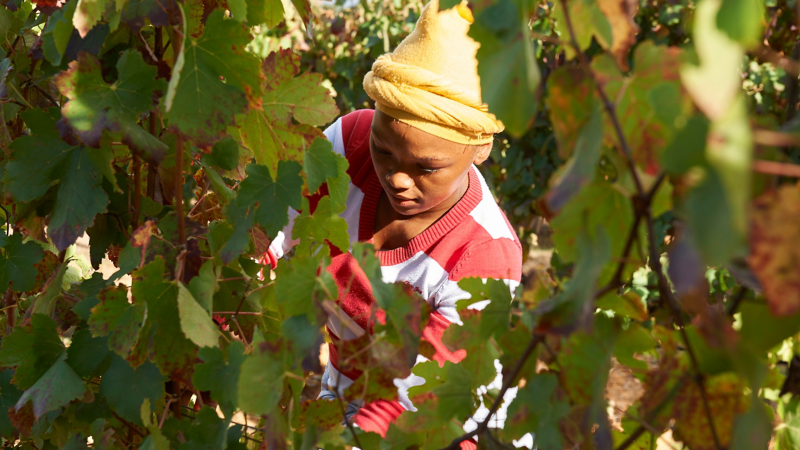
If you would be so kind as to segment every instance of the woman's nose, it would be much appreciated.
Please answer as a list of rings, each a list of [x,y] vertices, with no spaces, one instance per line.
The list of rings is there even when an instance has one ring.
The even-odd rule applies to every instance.
[[[401,171],[389,171],[386,175],[386,179],[391,187],[398,190],[403,190],[410,189],[413,185],[413,179],[405,173]]]

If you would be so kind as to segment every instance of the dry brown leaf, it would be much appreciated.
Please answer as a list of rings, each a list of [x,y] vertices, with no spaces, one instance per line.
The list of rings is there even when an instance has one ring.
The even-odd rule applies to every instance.
[[[766,193],[757,199],[753,204],[750,240],[750,253],[748,263],[761,284],[771,311],[775,316],[787,316],[800,312],[800,236],[800,186],[782,186],[778,190]]]
[[[638,9],[638,2],[634,0],[598,0],[598,6],[607,19],[612,29],[612,37],[611,52],[616,59],[620,67],[626,71],[630,69],[627,62],[630,49],[636,42],[636,35],[640,30],[634,19]]]

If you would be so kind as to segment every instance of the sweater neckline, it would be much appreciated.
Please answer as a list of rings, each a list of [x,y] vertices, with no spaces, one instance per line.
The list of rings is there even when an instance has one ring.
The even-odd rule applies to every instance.
[[[468,172],[469,184],[467,191],[457,203],[444,215],[421,233],[413,238],[404,246],[390,250],[375,251],[384,267],[398,264],[407,260],[417,253],[426,249],[433,243],[437,241],[465,219],[482,199],[482,192],[480,180],[473,165]],[[360,212],[358,241],[363,242],[371,242],[374,236],[375,218],[379,199],[383,189],[373,169],[368,176],[364,188],[364,196]],[[371,157],[367,163],[372,164]]]

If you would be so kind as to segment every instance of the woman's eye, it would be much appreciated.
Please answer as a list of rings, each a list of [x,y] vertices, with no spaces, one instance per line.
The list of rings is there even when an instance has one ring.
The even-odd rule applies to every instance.
[[[428,168],[421,166],[419,166],[420,170],[423,172],[428,174],[436,172],[436,171],[440,169],[432,168]]]

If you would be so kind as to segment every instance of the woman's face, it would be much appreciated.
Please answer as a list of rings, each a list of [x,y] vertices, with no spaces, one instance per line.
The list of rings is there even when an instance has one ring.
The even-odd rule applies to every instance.
[[[394,119],[376,109],[371,128],[370,149],[376,173],[390,203],[396,212],[405,216],[413,216],[424,212],[448,209],[458,201],[465,192],[468,185],[468,170],[473,163],[480,164],[487,158],[491,149],[491,143],[477,146],[456,143],[430,134]]]

